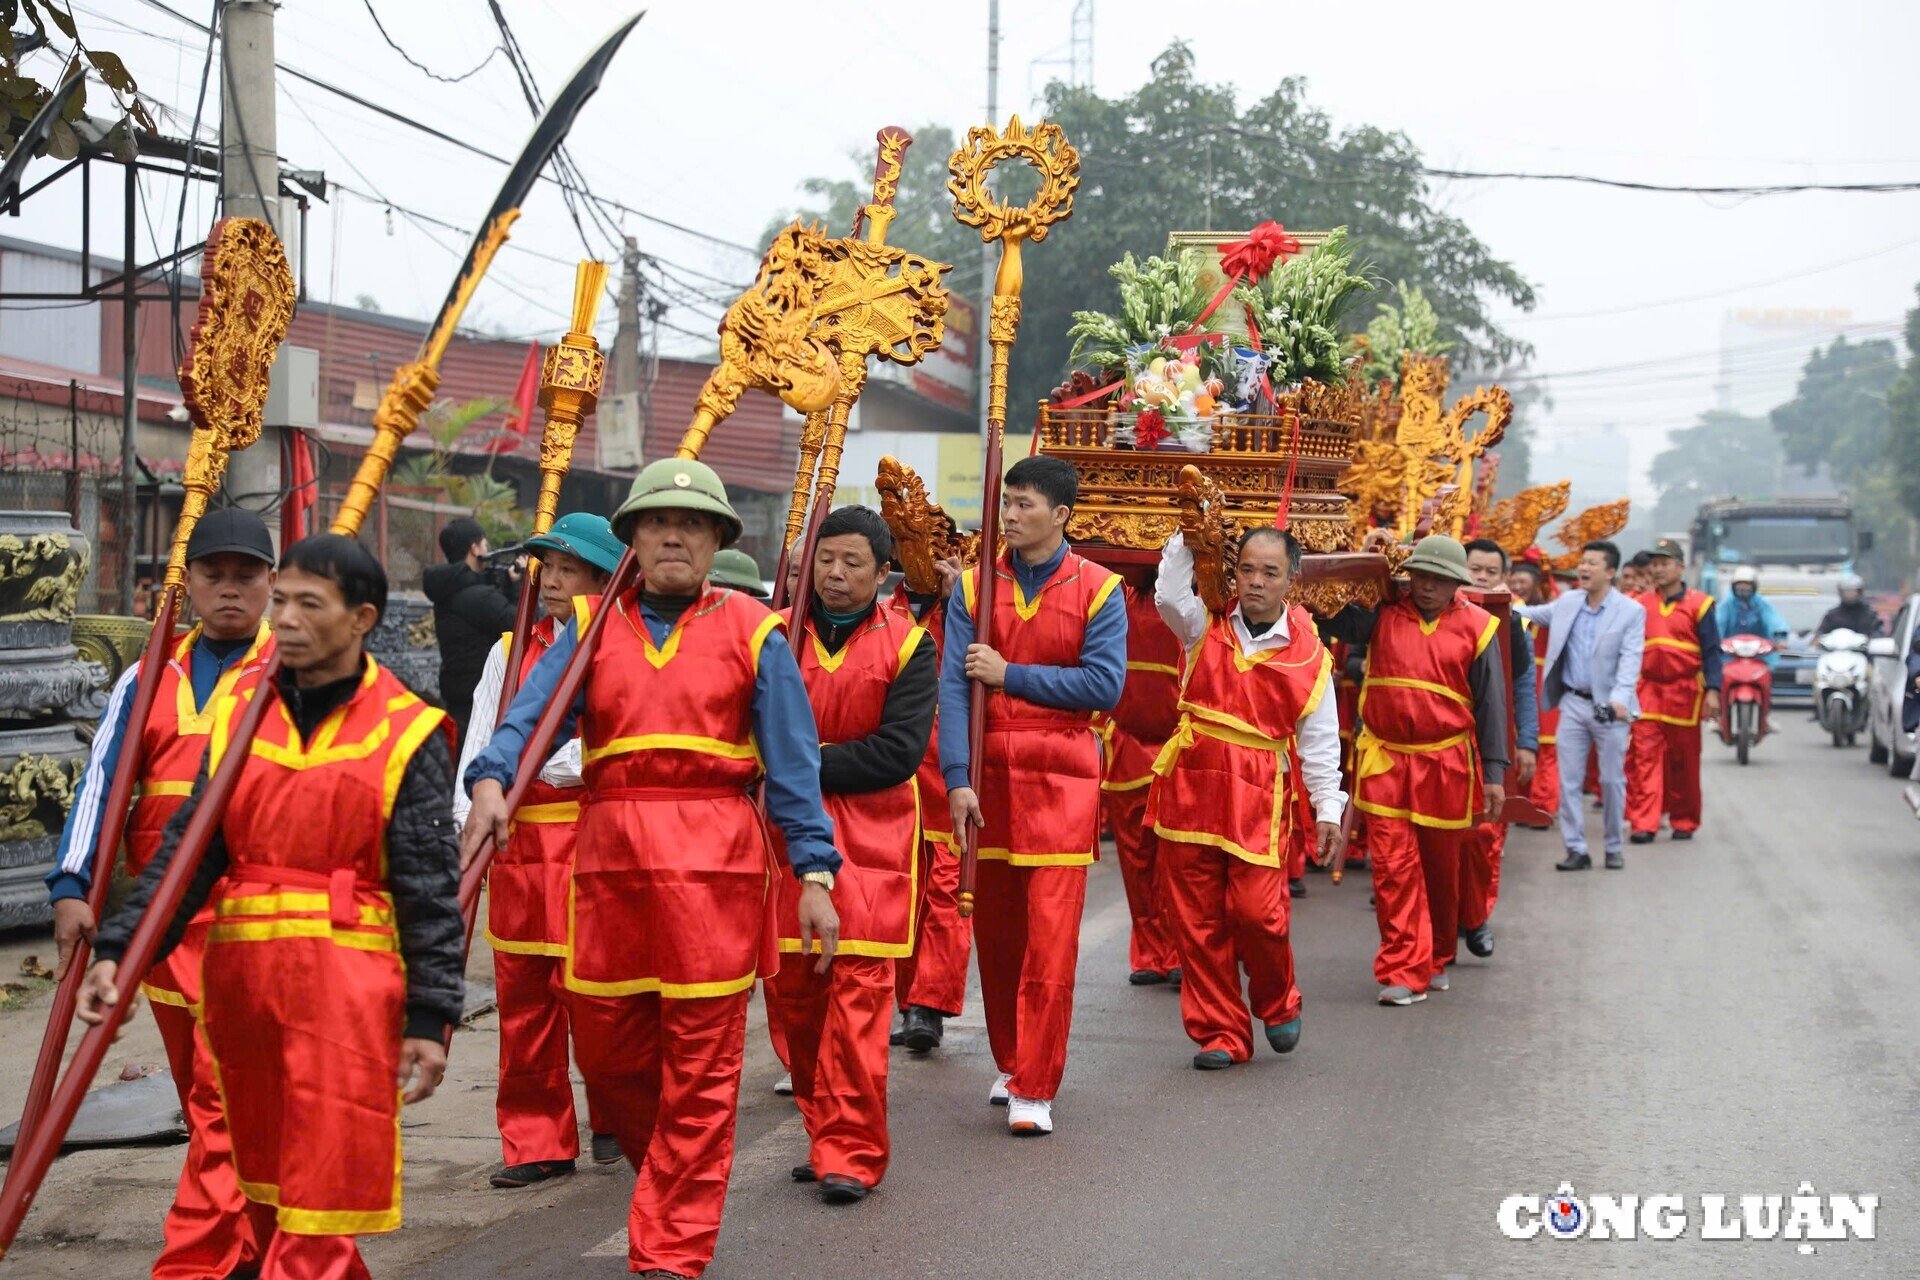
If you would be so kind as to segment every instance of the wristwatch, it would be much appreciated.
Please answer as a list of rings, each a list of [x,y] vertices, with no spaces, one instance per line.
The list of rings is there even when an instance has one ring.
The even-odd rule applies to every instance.
[[[821,870],[805,873],[798,877],[802,884],[817,884],[831,892],[835,885],[835,876],[833,872]]]

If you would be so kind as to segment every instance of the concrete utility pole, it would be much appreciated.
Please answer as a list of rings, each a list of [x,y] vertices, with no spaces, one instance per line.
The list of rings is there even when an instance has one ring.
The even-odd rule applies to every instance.
[[[221,191],[223,216],[250,217],[267,221],[286,242],[290,229],[282,225],[278,186],[274,20],[277,0],[224,0],[221,13]],[[257,511],[266,507],[282,492],[281,433],[269,428],[255,446],[232,455],[225,483],[226,492]]]
[[[991,345],[986,338],[992,302],[996,269],[994,240],[983,241],[981,252],[981,279],[973,339],[976,346],[978,378],[979,427],[983,450],[988,433],[989,386],[991,366]],[[987,71],[987,123],[996,128],[1000,127],[997,111],[1000,37],[999,0],[989,0],[988,66]],[[982,511],[982,521],[997,519],[997,513]]]
[[[627,236],[622,256],[622,272],[617,295],[618,327],[614,340],[610,364],[611,393],[615,396],[637,394],[641,388],[640,278],[639,271],[641,257],[635,238]]]

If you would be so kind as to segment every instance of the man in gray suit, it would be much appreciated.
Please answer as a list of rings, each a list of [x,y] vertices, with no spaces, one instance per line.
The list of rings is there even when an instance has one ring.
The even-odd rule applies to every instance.
[[[1584,545],[1577,573],[1578,588],[1542,605],[1516,605],[1514,613],[1550,628],[1543,691],[1546,707],[1560,709],[1557,737],[1560,790],[1559,823],[1567,855],[1556,869],[1574,872],[1592,867],[1586,840],[1582,791],[1590,751],[1597,750],[1603,804],[1605,865],[1609,869],[1623,868],[1622,833],[1626,791],[1625,762],[1632,720],[1638,713],[1636,689],[1640,673],[1646,616],[1641,606],[1612,587],[1622,559],[1612,542],[1596,541]]]

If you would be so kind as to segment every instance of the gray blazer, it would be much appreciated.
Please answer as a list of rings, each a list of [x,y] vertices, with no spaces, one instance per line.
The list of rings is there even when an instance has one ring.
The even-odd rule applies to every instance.
[[[1641,605],[1617,590],[1611,590],[1602,601],[1591,666],[1596,701],[1618,703],[1636,717],[1640,711],[1635,690],[1640,674],[1645,631],[1645,612]],[[1545,605],[1515,607],[1513,612],[1549,629],[1544,690],[1545,707],[1557,708],[1565,691],[1562,656],[1575,619],[1586,604],[1586,592],[1573,588]]]

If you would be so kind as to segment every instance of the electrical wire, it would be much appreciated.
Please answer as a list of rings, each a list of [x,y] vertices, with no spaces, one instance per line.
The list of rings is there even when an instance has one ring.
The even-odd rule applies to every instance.
[[[184,246],[185,215],[198,146],[198,136],[210,79],[211,66],[220,13],[220,0],[212,0],[212,11],[207,29],[207,38],[194,114],[187,141],[173,248],[174,257],[168,269],[168,290],[171,327],[171,350],[176,367],[184,362],[186,355],[184,335],[180,319],[183,303],[183,267],[180,255]],[[131,273],[134,264],[125,263],[122,269]]]
[[[411,66],[435,81],[451,84],[461,83],[479,73],[503,50],[499,45],[492,48],[479,64],[463,74],[450,76],[437,73],[409,54],[387,31],[373,7],[372,0],[363,0],[366,9],[381,37],[389,47]]]

